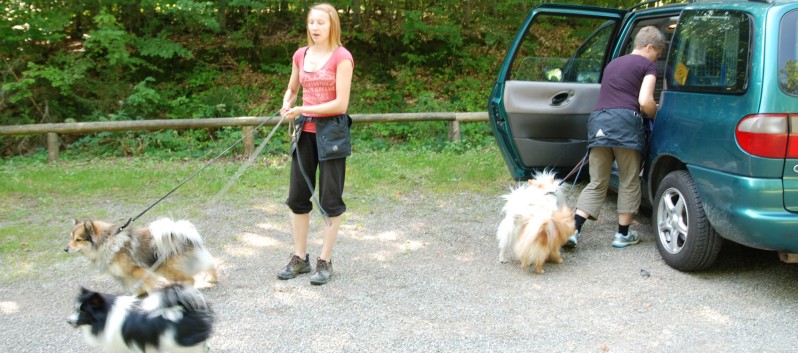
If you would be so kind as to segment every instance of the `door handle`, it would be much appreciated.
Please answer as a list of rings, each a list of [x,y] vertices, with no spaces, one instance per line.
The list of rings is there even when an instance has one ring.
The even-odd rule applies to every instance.
[[[567,101],[570,96],[571,98],[572,92],[561,92],[552,97],[551,102],[552,105],[560,105]]]

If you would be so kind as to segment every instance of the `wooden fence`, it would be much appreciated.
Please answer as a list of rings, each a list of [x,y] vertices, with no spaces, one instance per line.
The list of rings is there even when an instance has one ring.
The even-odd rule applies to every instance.
[[[242,136],[247,136],[255,126],[259,125],[269,119],[263,126],[274,126],[279,121],[279,117],[235,117],[233,118],[175,119],[142,120],[128,121],[63,123],[18,125],[0,126],[0,136],[7,135],[24,135],[47,134],[47,140],[48,160],[52,162],[58,159],[59,149],[59,134],[81,134],[99,132],[147,130],[188,129],[217,128],[232,126],[242,126]],[[459,122],[470,122],[489,121],[487,112],[460,113],[454,112],[443,112],[441,113],[404,113],[382,114],[351,114],[354,123],[416,122],[421,121],[443,121],[449,123],[449,140],[454,141],[460,141],[460,135]],[[254,133],[243,141],[244,154],[248,156],[254,151]]]

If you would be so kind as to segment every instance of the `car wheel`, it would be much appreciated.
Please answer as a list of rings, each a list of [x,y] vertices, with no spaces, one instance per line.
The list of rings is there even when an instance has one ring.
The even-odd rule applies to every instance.
[[[687,171],[681,170],[669,173],[662,181],[657,190],[655,200],[654,214],[652,218],[658,250],[661,256],[668,265],[680,271],[694,271],[706,269],[712,265],[716,260],[722,244],[722,239],[709,224],[693,179]]]

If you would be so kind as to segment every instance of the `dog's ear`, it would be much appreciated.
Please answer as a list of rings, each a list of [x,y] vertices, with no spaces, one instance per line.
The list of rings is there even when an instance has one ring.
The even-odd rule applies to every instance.
[[[75,225],[81,224],[80,223],[82,222],[77,219],[74,219],[73,227]]]
[[[86,221],[83,223],[86,234],[86,238],[93,243],[97,243],[98,239],[98,235],[96,226],[95,226],[93,221]]]
[[[96,292],[88,291],[89,295],[86,302],[88,303],[90,307],[97,309],[104,309],[106,305],[105,299],[101,294]]]

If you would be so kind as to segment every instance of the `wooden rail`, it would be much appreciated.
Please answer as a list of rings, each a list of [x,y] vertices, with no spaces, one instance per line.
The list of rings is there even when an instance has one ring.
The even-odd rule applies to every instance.
[[[24,135],[47,134],[48,161],[54,161],[58,159],[59,147],[59,134],[81,134],[99,132],[147,130],[188,129],[217,128],[232,126],[242,126],[244,137],[255,127],[266,121],[265,126],[274,126],[279,121],[279,117],[236,117],[232,118],[174,119],[140,120],[131,121],[89,122],[37,124],[0,126],[0,136],[7,135]],[[469,113],[443,112],[441,113],[402,113],[380,114],[351,114],[354,123],[416,122],[423,121],[442,121],[449,122],[449,139],[453,141],[460,141],[460,135],[459,122],[471,122],[488,121],[488,112],[473,112]],[[254,150],[254,134],[244,140],[244,155],[250,155]]]

